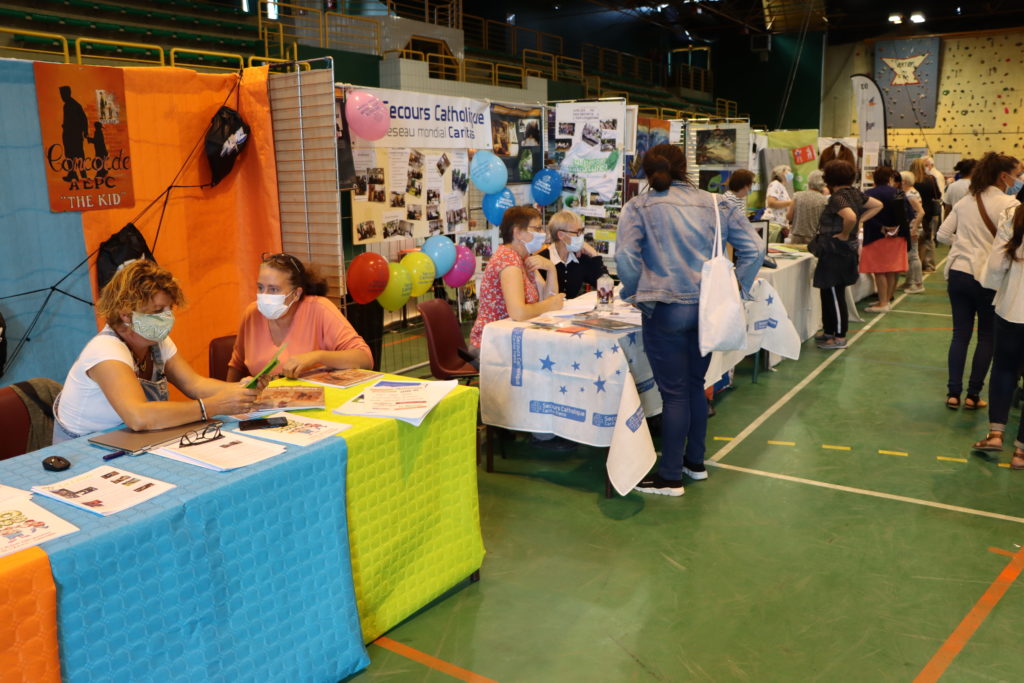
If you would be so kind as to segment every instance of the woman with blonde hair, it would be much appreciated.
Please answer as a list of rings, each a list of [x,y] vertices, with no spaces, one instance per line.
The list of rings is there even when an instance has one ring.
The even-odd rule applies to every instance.
[[[169,335],[175,320],[173,309],[186,303],[180,285],[169,271],[148,260],[138,260],[123,267],[102,290],[96,309],[107,325],[88,343],[71,368],[54,406],[54,444],[123,425],[135,430],[149,430],[171,427],[207,419],[212,415],[241,413],[249,410],[257,397],[257,390],[200,376],[179,353]],[[169,400],[168,382],[187,396],[188,400]]]
[[[915,179],[914,187],[920,196],[924,212],[921,234],[918,241],[919,254],[922,262],[923,272],[934,272],[935,268],[934,247],[934,240],[940,215],[941,192],[935,179],[928,171],[927,158],[921,158],[911,161],[910,169]]]
[[[563,210],[554,214],[549,220],[547,228],[550,241],[550,245],[537,254],[548,259],[556,266],[559,291],[568,299],[574,298],[583,292],[583,285],[587,284],[596,289],[597,278],[607,272],[602,257],[592,246],[584,241],[584,225],[579,215],[571,211]]]

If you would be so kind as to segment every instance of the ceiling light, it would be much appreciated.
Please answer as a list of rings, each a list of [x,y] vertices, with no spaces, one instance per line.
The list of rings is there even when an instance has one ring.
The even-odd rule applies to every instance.
[[[894,13],[889,15],[888,22],[895,24],[901,24],[903,19],[902,18],[902,14]]]
[[[917,24],[925,22],[925,16],[920,12],[915,12],[910,15],[910,21]]]

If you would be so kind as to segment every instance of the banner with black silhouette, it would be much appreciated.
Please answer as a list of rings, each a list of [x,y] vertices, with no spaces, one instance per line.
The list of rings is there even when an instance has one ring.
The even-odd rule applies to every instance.
[[[135,201],[132,179],[123,70],[118,68],[35,62],[34,72],[45,168],[51,211],[60,212],[132,207]]]
[[[941,43],[938,37],[882,41],[875,43],[874,66],[874,79],[884,94],[888,126],[895,128],[931,128],[935,126],[938,94],[939,66]]]

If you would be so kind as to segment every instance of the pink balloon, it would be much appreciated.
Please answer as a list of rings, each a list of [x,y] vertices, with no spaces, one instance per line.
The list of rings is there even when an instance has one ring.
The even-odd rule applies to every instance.
[[[445,283],[449,286],[457,288],[463,286],[471,279],[475,272],[476,268],[476,259],[472,251],[467,247],[463,245],[457,245],[456,250],[456,259],[454,264],[447,274],[443,278]]]
[[[357,135],[368,140],[377,140],[385,136],[390,125],[390,116],[387,105],[375,96],[365,91],[350,91],[346,97],[345,109],[346,119],[352,131]]]

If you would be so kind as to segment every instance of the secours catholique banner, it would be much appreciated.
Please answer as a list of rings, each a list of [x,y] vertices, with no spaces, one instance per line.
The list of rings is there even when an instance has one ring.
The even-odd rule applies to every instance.
[[[490,107],[485,101],[387,89],[361,87],[358,89],[371,93],[387,105],[391,119],[389,130],[383,138],[373,141],[368,141],[352,133],[354,148],[397,148],[418,147],[436,149],[488,149],[492,146]]]
[[[43,143],[45,174],[49,191],[51,212],[80,211],[133,206],[135,201],[132,181],[123,71],[118,68],[34,62],[34,69],[40,126]]]

